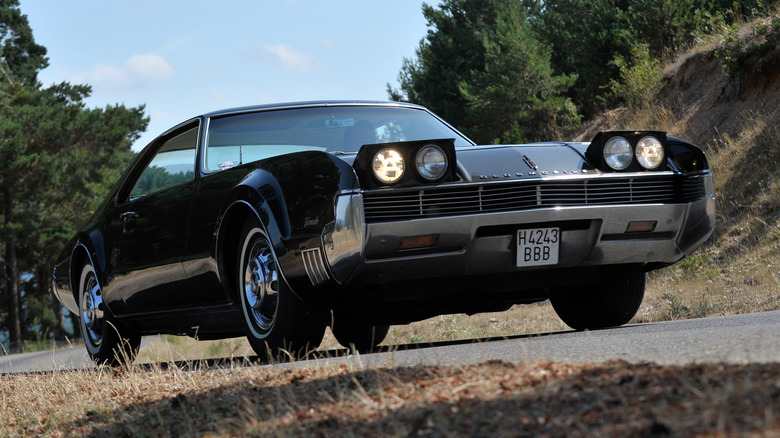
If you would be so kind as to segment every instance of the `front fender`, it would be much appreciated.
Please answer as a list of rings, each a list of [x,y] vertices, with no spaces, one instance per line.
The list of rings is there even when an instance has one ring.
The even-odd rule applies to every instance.
[[[312,287],[303,258],[304,251],[323,251],[321,238],[324,227],[334,222],[336,195],[359,186],[352,166],[332,154],[315,151],[309,151],[275,157],[251,164],[256,168],[249,171],[231,191],[225,205],[224,213],[218,224],[216,250],[220,267],[220,273],[231,285],[230,290],[235,290],[231,273],[238,268],[235,260],[240,231],[250,214],[256,216],[264,227],[273,246],[283,275],[298,296],[305,297]]]
[[[241,232],[246,222],[252,217],[257,218],[269,238],[276,254],[286,252],[282,237],[283,233],[269,204],[263,200],[256,191],[244,185],[244,187],[233,192],[228,201],[223,214],[219,217],[214,234],[215,238],[214,252],[217,263],[218,274],[231,300],[236,301],[237,282],[237,273],[239,268],[238,253],[241,242]]]

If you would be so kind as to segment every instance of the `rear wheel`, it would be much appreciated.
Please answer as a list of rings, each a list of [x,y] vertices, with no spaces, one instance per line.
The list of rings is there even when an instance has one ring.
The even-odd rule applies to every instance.
[[[87,262],[82,269],[79,284],[79,297],[80,329],[87,351],[94,362],[98,365],[107,365],[114,366],[132,363],[139,351],[141,336],[121,332],[118,326],[112,322],[105,308],[102,291],[93,266]]]
[[[304,302],[294,295],[282,276],[276,256],[265,232],[256,219],[252,219],[244,226],[239,254],[238,291],[246,336],[254,351],[264,359],[284,359],[288,354],[295,358],[303,357],[309,352],[317,349],[323,338],[325,327],[325,322],[314,309],[307,307]]]
[[[645,291],[646,275],[639,263],[630,265],[615,265],[603,267],[601,271],[601,281],[597,284],[580,287],[575,290],[567,289],[554,292],[550,298],[553,308],[561,319],[568,325],[576,330],[595,329],[618,326],[628,323],[634,316],[640,307]]]
[[[375,325],[363,324],[347,320],[347,321],[335,318],[331,327],[334,336],[341,345],[347,348],[359,351],[370,351],[374,349],[384,340],[388,333],[389,329],[389,325]]]

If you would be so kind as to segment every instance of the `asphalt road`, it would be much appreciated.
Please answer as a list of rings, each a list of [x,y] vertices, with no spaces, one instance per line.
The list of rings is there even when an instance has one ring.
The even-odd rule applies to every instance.
[[[572,331],[514,336],[507,339],[487,339],[395,346],[370,354],[350,354],[337,350],[322,352],[321,358],[308,360],[305,365],[312,366],[345,362],[363,366],[391,364],[398,366],[431,365],[461,365],[493,360],[516,362],[527,361],[600,362],[610,360],[624,360],[630,362],[652,362],[664,365],[699,363],[780,363],[780,311],[632,325],[603,330],[579,332]],[[0,357],[0,373],[20,373],[89,368],[93,367],[82,346],[77,348]],[[300,361],[295,366],[303,366]]]

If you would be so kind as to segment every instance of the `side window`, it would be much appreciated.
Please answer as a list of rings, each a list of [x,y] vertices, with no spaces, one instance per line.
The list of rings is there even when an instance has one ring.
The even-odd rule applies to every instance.
[[[198,127],[196,126],[166,141],[148,165],[139,178],[130,194],[130,200],[135,199],[193,180],[194,174],[197,139]]]

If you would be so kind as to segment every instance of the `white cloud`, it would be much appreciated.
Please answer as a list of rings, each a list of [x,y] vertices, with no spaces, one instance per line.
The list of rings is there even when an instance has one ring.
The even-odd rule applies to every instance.
[[[144,88],[175,75],[176,71],[170,63],[162,56],[155,54],[136,54],[127,59],[123,64],[99,64],[89,71],[79,75],[78,81],[90,84],[97,88],[120,90]]]
[[[289,46],[284,44],[270,45],[267,44],[263,46],[263,53],[272,56],[282,65],[287,68],[306,73],[320,62],[316,57],[302,53]]]
[[[322,49],[329,50],[335,49],[336,48],[336,44],[333,40],[329,39],[323,39],[317,42],[317,46]]]
[[[135,76],[140,79],[145,80],[158,80],[165,79],[174,75],[175,71],[171,64],[160,55],[150,54],[143,54],[141,55],[134,55],[125,62],[125,66],[130,74]]]

